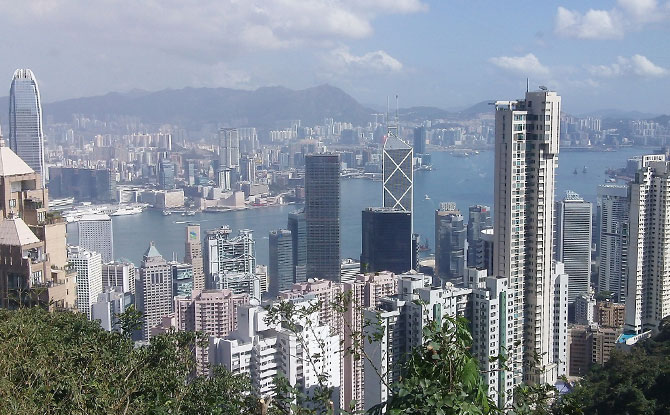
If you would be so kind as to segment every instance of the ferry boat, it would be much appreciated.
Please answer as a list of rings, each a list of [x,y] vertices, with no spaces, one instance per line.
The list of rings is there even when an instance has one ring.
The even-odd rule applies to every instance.
[[[110,216],[121,216],[138,214],[143,212],[142,208],[138,206],[133,207],[129,206],[125,206],[121,208],[110,214]]]

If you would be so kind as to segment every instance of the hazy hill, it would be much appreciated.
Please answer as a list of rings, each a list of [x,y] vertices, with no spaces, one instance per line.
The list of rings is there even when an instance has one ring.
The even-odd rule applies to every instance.
[[[322,123],[324,118],[331,117],[339,121],[350,121],[356,124],[364,124],[371,119],[372,110],[360,105],[357,101],[340,89],[329,85],[323,85],[298,91],[282,87],[265,87],[252,91],[223,88],[187,88],[176,90],[168,89],[155,92],[135,91],[128,93],[111,93],[99,96],[72,99],[44,104],[44,114],[52,117],[56,121],[70,121],[73,114],[83,114],[103,119],[110,115],[130,115],[150,123],[179,123],[183,125],[194,126],[210,123],[240,126],[251,125],[259,127],[272,127],[286,124],[290,120],[300,120],[307,125]]]

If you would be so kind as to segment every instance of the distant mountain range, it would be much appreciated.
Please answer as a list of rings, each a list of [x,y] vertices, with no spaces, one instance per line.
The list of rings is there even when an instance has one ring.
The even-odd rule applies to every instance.
[[[113,116],[128,116],[135,117],[146,123],[155,124],[173,123],[181,125],[189,129],[200,129],[203,125],[270,128],[286,127],[291,120],[300,120],[305,125],[321,124],[325,118],[351,122],[355,125],[365,125],[374,119],[372,114],[382,112],[361,104],[342,90],[328,84],[300,90],[294,90],[283,87],[263,87],[253,91],[222,88],[198,88],[168,89],[154,92],[135,90],[124,93],[111,92],[106,95],[71,99],[44,104],[44,118],[58,122],[71,121],[73,114],[81,114],[103,120]],[[476,117],[480,114],[492,112],[491,100],[486,100],[459,111],[450,111],[430,106],[419,106],[398,109],[402,121],[419,122],[426,120],[444,119],[448,122]],[[650,119],[658,115],[631,111],[603,110],[584,114],[603,118],[626,119]],[[8,97],[0,97],[0,122],[6,127],[7,117]]]

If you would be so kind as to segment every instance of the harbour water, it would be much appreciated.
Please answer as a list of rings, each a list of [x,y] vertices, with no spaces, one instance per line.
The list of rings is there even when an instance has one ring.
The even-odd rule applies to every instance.
[[[194,216],[181,216],[177,214],[164,217],[160,211],[148,210],[139,215],[119,216],[113,217],[113,225],[115,257],[128,259],[138,265],[150,241],[154,241],[157,247],[167,260],[175,256],[182,261],[184,254],[185,227],[188,222],[200,223],[204,231],[229,224],[235,234],[240,229],[253,229],[256,242],[257,264],[268,264],[268,234],[271,230],[286,227],[288,213],[301,207],[300,204],[217,213],[198,213]],[[434,248],[434,212],[440,202],[453,201],[466,217],[468,206],[475,204],[493,204],[493,151],[484,151],[467,157],[458,157],[445,152],[436,152],[432,154],[434,170],[415,172],[414,201],[415,205],[414,228]],[[555,196],[560,199],[566,190],[574,190],[587,200],[595,203],[597,187],[608,179],[605,169],[624,167],[627,159],[635,155],[651,153],[650,149],[636,147],[610,152],[580,152],[564,151],[560,154]],[[361,212],[365,207],[381,205],[381,182],[359,179],[342,180],[341,191],[341,225],[342,257],[359,258],[361,246]],[[68,225],[68,243],[76,243],[76,224]]]

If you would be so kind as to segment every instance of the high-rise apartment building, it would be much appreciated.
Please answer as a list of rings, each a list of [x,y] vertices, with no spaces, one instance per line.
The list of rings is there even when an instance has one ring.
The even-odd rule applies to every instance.
[[[269,294],[275,296],[280,292],[291,288],[294,282],[293,277],[294,272],[293,265],[293,254],[292,247],[293,243],[291,231],[284,229],[270,231],[269,237],[269,260],[268,271],[270,282]]]
[[[363,309],[363,319],[371,323],[364,327],[365,336],[382,333],[378,341],[371,342],[365,341],[364,348],[366,359],[364,359],[364,409],[368,410],[378,404],[387,401],[391,393],[389,385],[399,380],[403,372],[403,364],[412,349],[423,344],[423,328],[431,320],[439,320],[447,317],[465,317],[469,315],[469,301],[472,289],[458,288],[447,282],[443,287],[431,287],[427,284],[430,280],[426,276],[413,272],[398,277],[398,295],[380,299],[376,308]]]
[[[190,264],[193,269],[193,290],[203,290],[205,287],[205,274],[204,269],[201,236],[201,229],[199,224],[188,224],[186,227],[186,232],[185,251],[184,262]]]
[[[113,237],[113,231],[112,220],[109,215],[101,214],[95,215],[84,215],[77,224],[78,230],[78,245],[84,249],[100,253],[103,263],[114,262]]]
[[[81,247],[71,245],[68,249],[68,260],[77,272],[76,284],[77,300],[77,309],[91,319],[91,307],[98,299],[98,295],[103,292],[102,279],[102,263],[100,253],[93,251],[89,251]]]
[[[483,281],[473,281],[468,285],[472,288],[471,313],[468,317],[471,323],[473,340],[472,345],[472,353],[479,361],[483,379],[488,388],[488,395],[497,402],[498,407],[503,408],[510,402],[513,396],[513,371],[507,370],[500,360],[492,360],[491,356],[506,356],[512,334],[508,319],[513,313],[513,305],[508,297],[508,279],[504,277],[487,277],[483,275]]]
[[[467,252],[467,267],[481,268],[487,268],[482,254],[481,256],[482,248],[481,231],[492,228],[491,210],[489,206],[479,205],[469,206],[469,215],[467,227],[467,241],[468,245]]]
[[[238,131],[237,129],[223,128],[219,130],[219,163],[221,168],[236,169],[239,167],[240,161],[240,145]]]
[[[435,211],[435,266],[436,270],[435,275],[443,282],[449,281],[454,283],[462,281],[464,275],[465,263],[465,254],[466,228],[463,217],[454,203],[441,203],[440,208]]]
[[[585,202],[576,192],[568,191],[564,199],[555,203],[556,215],[555,229],[554,254],[555,260],[562,262],[569,277],[569,305],[572,309],[575,300],[578,296],[589,292],[590,284],[591,262],[592,224],[592,206],[590,202]]]
[[[612,292],[612,299],[617,302],[624,303],[626,298],[629,231],[629,210],[630,202],[628,198],[628,186],[614,185],[602,185],[598,187],[597,216],[599,232],[598,249],[598,292],[607,291]]]
[[[41,100],[36,78],[30,69],[17,69],[14,74],[10,88],[9,101],[9,144],[11,149],[23,160],[28,164],[34,172],[40,175],[42,186],[46,181],[47,172],[45,166]]]
[[[377,307],[381,298],[397,294],[397,278],[392,272],[381,272],[377,274],[359,274],[353,282],[344,284],[343,290],[345,294],[351,293],[351,303],[347,305],[344,315],[344,349],[358,347],[358,353],[363,354],[363,344],[360,340],[360,333],[362,333],[364,324],[363,313],[364,309]],[[363,359],[357,359],[352,353],[345,353],[343,357],[343,403],[355,402],[355,411],[362,411],[364,407],[364,376],[363,371],[364,363]]]
[[[670,239],[665,237],[670,230],[667,219],[670,214],[670,206],[666,202],[670,196],[670,164],[663,155],[643,156],[642,167],[637,173],[634,181],[629,184],[630,210],[630,233],[628,257],[628,280],[626,302],[626,317],[625,331],[639,334],[649,330],[656,332],[662,319],[670,314],[670,273],[670,268],[665,265],[670,259]]]
[[[224,338],[237,328],[237,307],[249,303],[249,294],[236,294],[229,290],[205,290],[203,291],[194,291],[192,296],[175,296],[174,301],[174,323],[177,330],[186,331],[198,331],[210,336]],[[209,367],[209,347],[196,347],[196,356],[200,373],[205,374]]]
[[[322,278],[336,281],[340,281],[340,155],[334,154],[312,154],[305,157],[305,216],[307,227],[307,254],[306,261],[308,278]]]
[[[555,92],[543,90],[535,92],[527,92],[524,100],[496,102],[495,120],[496,134],[495,144],[494,225],[494,275],[508,278],[509,301],[513,304],[513,313],[509,318],[513,326],[509,341],[508,356],[513,365],[514,378],[513,387],[524,381],[531,384],[555,383],[558,375],[558,365],[554,361],[553,342],[554,338],[552,264],[554,194],[555,174],[559,149],[559,138],[561,99]]]
[[[275,396],[274,378],[278,372],[284,373],[290,386],[295,386],[310,394],[318,384],[319,375],[324,375],[328,386],[333,388],[332,399],[336,408],[339,408],[341,360],[340,337],[332,333],[330,327],[319,320],[319,313],[315,312],[305,316],[301,325],[305,331],[299,335],[305,340],[299,341],[298,336],[278,323],[269,323],[266,319],[268,311],[262,307],[255,305],[240,305],[237,309],[237,329],[226,338],[210,337],[209,357],[212,363],[221,365],[234,374],[249,374],[254,392],[259,396],[265,398]],[[314,304],[315,298],[308,296],[287,300],[293,302],[296,309],[307,307]],[[317,354],[321,357],[313,360],[308,357]]]
[[[373,273],[381,271],[390,271],[398,274],[406,272],[412,269],[412,243],[411,212],[392,208],[368,208],[362,211],[362,238],[361,273]]]
[[[136,288],[137,291],[136,300],[139,309],[142,313],[142,336],[143,340],[148,341],[152,336],[152,330],[160,325],[163,317],[172,312],[172,301],[173,297],[172,288],[172,270],[170,265],[162,256],[152,241],[144,255],[139,271],[139,279]]]
[[[306,281],[306,266],[307,244],[307,228],[304,210],[288,213],[288,220],[287,229],[291,231],[292,241],[292,245],[294,281],[297,283]]]
[[[386,140],[383,149],[382,173],[383,179],[383,207],[398,209],[403,211],[412,212],[413,208],[413,148],[398,137],[398,132],[396,127],[389,127]]]

